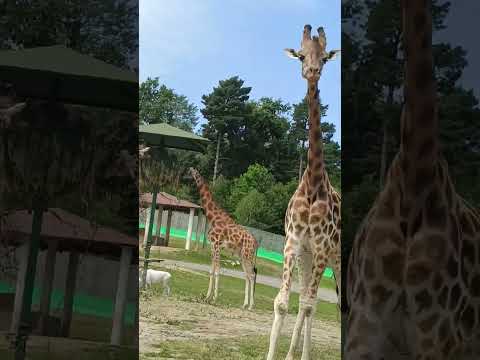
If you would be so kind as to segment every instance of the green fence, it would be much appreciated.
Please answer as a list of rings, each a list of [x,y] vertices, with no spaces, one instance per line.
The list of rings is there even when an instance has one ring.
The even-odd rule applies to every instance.
[[[257,252],[257,257],[265,259],[276,263],[283,264],[283,254],[278,252],[273,251],[260,247]],[[179,229],[172,227],[170,229],[170,235],[174,237],[186,240],[187,231],[183,229]],[[327,267],[324,272],[323,276],[329,278],[333,278],[333,273],[332,269]],[[166,235],[166,227],[160,227],[160,235]],[[145,224],[140,222],[139,223],[139,229],[145,229]],[[192,232],[192,241],[196,241],[196,236],[195,232]],[[157,236],[155,225],[152,229],[152,234]],[[203,233],[199,238],[203,242],[204,236]]]
[[[75,294],[74,298],[73,309],[75,313],[106,318],[112,318],[114,307],[113,300],[91,296],[84,294]],[[52,293],[50,309],[54,311],[63,309],[64,301],[64,292],[54,289]],[[124,320],[126,324],[133,325],[135,318],[135,304],[127,303]],[[0,282],[0,293],[6,294],[11,293],[15,293],[15,288],[7,283]],[[32,305],[40,305],[40,296],[41,292],[39,287],[35,287],[33,293]]]

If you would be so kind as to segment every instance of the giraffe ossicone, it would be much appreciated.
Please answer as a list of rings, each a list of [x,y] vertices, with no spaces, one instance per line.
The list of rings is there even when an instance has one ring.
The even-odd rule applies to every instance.
[[[287,55],[300,60],[302,65],[302,77],[308,81],[307,93],[309,113],[309,143],[307,167],[296,191],[290,200],[285,217],[285,230],[286,238],[284,250],[284,259],[282,283],[280,290],[274,301],[274,319],[271,332],[267,360],[274,360],[278,340],[287,311],[292,278],[295,263],[297,263],[301,288],[299,309],[292,337],[287,359],[293,359],[294,353],[299,344],[302,328],[304,328],[304,338],[302,354],[302,360],[310,360],[312,323],[316,305],[318,287],[325,268],[330,265],[334,272],[338,290],[340,293],[341,269],[341,246],[340,242],[341,228],[341,197],[330,183],[324,162],[322,138],[320,124],[320,109],[318,83],[324,66],[340,50],[326,51],[326,37],[323,28],[317,28],[318,36],[311,36],[311,25],[305,25],[300,50],[285,49]],[[338,292],[338,302],[342,295]]]

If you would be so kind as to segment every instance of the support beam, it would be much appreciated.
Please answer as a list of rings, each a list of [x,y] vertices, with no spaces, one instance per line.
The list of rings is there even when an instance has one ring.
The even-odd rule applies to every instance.
[[[28,253],[28,239],[18,250],[17,254],[17,258],[19,265],[16,282],[14,303],[14,307],[11,324],[10,331],[12,333],[18,333],[20,326],[21,311],[23,298],[24,282],[27,269]]]
[[[43,218],[44,206],[43,198],[39,197],[34,200],[34,207],[32,215],[32,229],[30,239],[28,243],[27,259],[26,270],[21,285],[17,290],[22,291],[20,317],[20,322],[16,333],[15,360],[24,360],[26,357],[26,341],[29,334],[31,333],[32,321],[31,309],[38,256]]]
[[[188,226],[187,233],[186,241],[186,245],[185,249],[188,250],[190,250],[191,246],[191,240],[193,229],[193,224],[195,213],[195,209],[193,208],[191,208],[189,214]]]
[[[49,316],[52,290],[53,283],[55,272],[56,255],[58,246],[58,241],[55,240],[48,243],[48,247],[43,276],[42,283],[41,292],[40,313],[40,317],[38,326],[40,335],[47,335],[47,328]]]
[[[147,242],[148,236],[148,231],[150,223],[150,213],[151,209],[149,207],[146,212],[145,224],[144,231],[144,236],[143,241],[144,247]]]
[[[144,242],[144,247],[145,257],[143,271],[142,275],[142,279],[143,289],[146,285],[146,277],[148,269],[148,261],[150,254],[150,249],[152,245],[152,231],[154,226],[155,220],[156,204],[157,192],[152,192],[152,201],[149,214],[148,215],[148,226],[145,227],[145,231],[147,235],[146,239]],[[122,253],[123,255],[123,250]]]
[[[69,255],[68,265],[66,279],[65,288],[64,303],[62,320],[61,331],[61,337],[69,337],[69,333],[73,311],[74,296],[76,284],[78,264],[79,262],[79,254],[73,250]]]
[[[173,214],[171,209],[168,210],[166,229],[165,242],[165,246],[169,247],[170,232],[171,226],[172,214]]]
[[[158,207],[158,214],[156,222],[156,238],[155,245],[162,245],[160,241],[161,237],[161,228],[163,217],[163,207],[164,206],[160,205]]]
[[[139,296],[136,296],[135,299],[135,305],[136,303],[135,309],[135,313],[134,326],[135,330],[134,334],[135,344],[137,347],[139,344]],[[136,279],[138,277],[137,275]],[[137,292],[138,294],[138,289]]]
[[[132,257],[132,247],[123,247],[119,266],[119,273],[115,303],[113,318],[113,321],[111,337],[111,344],[117,346],[121,344],[124,316],[127,302],[128,278],[130,270],[130,266]]]

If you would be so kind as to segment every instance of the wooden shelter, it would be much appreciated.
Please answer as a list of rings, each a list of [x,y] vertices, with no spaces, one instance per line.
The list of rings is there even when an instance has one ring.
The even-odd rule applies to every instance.
[[[55,268],[56,256],[58,252],[69,251],[69,257],[65,288],[65,295],[60,334],[63,338],[69,336],[77,274],[79,255],[86,252],[90,254],[119,260],[118,278],[112,323],[111,345],[120,345],[120,340],[122,335],[123,321],[127,301],[128,279],[131,265],[138,266],[138,242],[136,238],[106,227],[95,226],[90,221],[62,209],[50,208],[44,212],[40,236],[40,248],[47,249],[47,253],[41,288],[40,309],[40,318],[37,330],[41,335],[47,335],[47,327]],[[33,214],[26,210],[19,210],[9,215],[6,219],[6,230],[8,242],[16,246],[27,250],[32,230]],[[27,270],[27,254],[23,252],[17,279],[13,314],[11,325],[11,332],[16,333],[20,327],[21,319],[21,310],[23,302],[24,275]]]
[[[205,216],[203,214],[201,206],[198,205],[186,200],[179,199],[174,196],[163,192],[157,193],[156,202],[156,209],[154,219],[154,226],[157,237],[153,239],[153,245],[163,245],[168,246],[170,235],[172,215],[174,211],[189,213],[188,225],[185,249],[189,250],[191,246],[191,242],[195,215],[197,215],[196,239],[198,240],[202,231],[205,232],[206,222]],[[140,206],[147,209],[145,229],[149,229],[150,213],[152,205],[153,193],[145,193],[140,196]],[[162,222],[162,218],[164,210],[167,210],[167,215],[165,239],[160,238],[160,230]],[[148,232],[144,231],[144,243],[147,243]]]

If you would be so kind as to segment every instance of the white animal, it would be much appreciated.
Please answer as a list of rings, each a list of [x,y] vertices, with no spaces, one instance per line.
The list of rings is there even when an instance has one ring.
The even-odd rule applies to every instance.
[[[167,297],[170,293],[170,284],[171,274],[167,272],[158,270],[149,269],[147,270],[146,281],[146,286],[149,287],[153,284],[158,283],[162,284],[164,291],[164,296],[166,293]],[[139,285],[142,286],[143,275],[143,271],[139,273]]]

